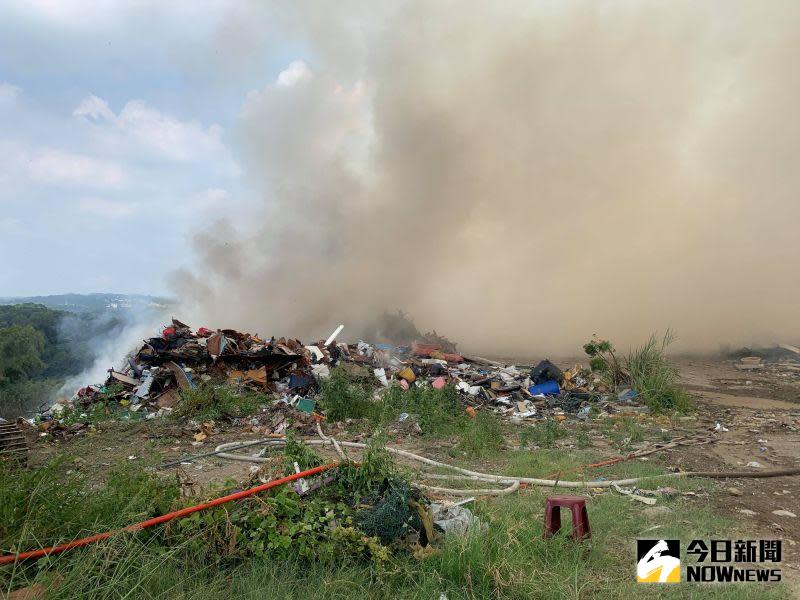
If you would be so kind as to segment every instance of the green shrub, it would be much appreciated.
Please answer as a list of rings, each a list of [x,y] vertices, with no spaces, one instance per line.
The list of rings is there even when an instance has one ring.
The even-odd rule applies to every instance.
[[[592,371],[600,374],[609,385],[614,386],[622,383],[627,380],[627,375],[618,360],[613,346],[610,341],[606,340],[600,339],[595,335],[592,340],[583,346],[583,349],[590,358],[589,364]]]
[[[336,483],[342,497],[355,498],[356,502],[361,498],[376,493],[389,482],[403,479],[386,447],[386,435],[379,431],[368,443],[360,464],[349,461],[343,462],[336,471]]]
[[[227,384],[215,385],[208,383],[203,383],[195,388],[181,391],[181,400],[174,406],[171,416],[178,418],[185,417],[206,420],[210,420],[227,417],[241,417],[257,412],[262,405],[267,404],[271,401],[267,396],[250,390],[244,390],[240,392]]]
[[[202,558],[206,563],[230,562],[234,559],[264,558],[271,560],[300,560],[306,563],[329,564],[338,559],[362,559],[380,565],[389,557],[388,550],[382,547],[377,540],[364,535],[354,524],[351,508],[344,503],[327,501],[320,498],[301,498],[291,488],[283,487],[268,495],[264,493],[257,498],[250,498],[216,509],[196,513],[178,522],[167,541],[174,536],[176,544],[186,539],[192,540],[189,550],[194,556]]]

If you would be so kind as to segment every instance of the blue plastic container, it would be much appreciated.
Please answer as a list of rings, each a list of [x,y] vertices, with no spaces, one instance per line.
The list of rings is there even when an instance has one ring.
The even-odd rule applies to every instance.
[[[540,384],[531,386],[527,390],[533,395],[538,395],[555,396],[560,394],[560,388],[556,380],[550,380]]]

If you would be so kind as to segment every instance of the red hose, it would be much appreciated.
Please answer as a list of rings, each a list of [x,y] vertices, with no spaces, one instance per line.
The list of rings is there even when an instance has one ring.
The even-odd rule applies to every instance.
[[[49,555],[84,546],[106,539],[121,532],[134,532],[200,511],[232,501],[247,497],[277,486],[305,477],[317,474],[337,466],[339,463],[330,463],[268,482],[258,486],[215,499],[211,501],[178,510],[153,518],[126,526],[122,529],[98,534],[76,540],[56,546],[15,554],[0,557],[0,566],[25,559],[36,559]]]

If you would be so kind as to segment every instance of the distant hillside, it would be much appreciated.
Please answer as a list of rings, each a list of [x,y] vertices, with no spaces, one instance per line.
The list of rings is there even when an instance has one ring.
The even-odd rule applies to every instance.
[[[60,294],[41,296],[13,297],[0,297],[0,305],[21,304],[33,303],[53,309],[77,313],[150,309],[160,310],[168,307],[173,303],[170,299],[146,295],[103,293],[94,293],[90,294]]]
[[[61,294],[46,296],[0,298],[0,418],[12,419],[22,414],[28,414],[51,401],[65,382],[90,368],[101,356],[109,341],[119,339],[130,326],[167,313],[174,304],[167,299],[141,295],[109,294]]]

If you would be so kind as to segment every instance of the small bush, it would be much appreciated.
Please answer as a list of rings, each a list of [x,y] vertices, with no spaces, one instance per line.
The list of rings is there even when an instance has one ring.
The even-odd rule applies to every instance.
[[[595,335],[592,340],[583,346],[583,349],[590,358],[589,364],[592,371],[601,374],[609,385],[614,386],[622,383],[627,380],[627,375],[621,365],[615,353],[615,349],[609,340],[600,339]]]
[[[238,392],[229,385],[214,385],[207,383],[203,383],[195,388],[181,391],[181,399],[174,407],[171,416],[178,418],[182,417],[209,420],[227,417],[242,417],[257,412],[261,406],[271,401],[267,396],[248,390]]]
[[[630,381],[633,388],[638,392],[640,400],[656,412],[671,409],[685,411],[691,409],[691,400],[689,394],[679,387],[679,374],[677,369],[668,363],[666,356],[666,349],[674,340],[674,336],[671,330],[667,331],[659,344],[654,333],[647,343],[631,352],[626,358],[626,367],[630,375]]]
[[[523,430],[520,436],[520,442],[523,447],[527,447],[533,445],[539,446],[541,448],[552,448],[557,440],[567,436],[568,432],[555,421],[548,418],[527,429]]]
[[[329,564],[337,560],[366,559],[379,567],[390,555],[375,539],[366,536],[355,527],[351,509],[346,504],[330,502],[319,498],[300,498],[296,492],[284,487],[268,495],[247,499],[214,510],[199,512],[177,522],[168,540],[179,544],[187,539],[191,541],[190,553],[202,559],[206,564],[228,562],[234,559],[264,558],[271,560],[298,560],[305,564],[316,563]]]
[[[337,469],[336,476],[337,485],[343,497],[352,497],[356,500],[375,493],[389,482],[397,480],[402,478],[386,447],[386,436],[380,431],[368,444],[360,465],[350,462],[345,462]]]

